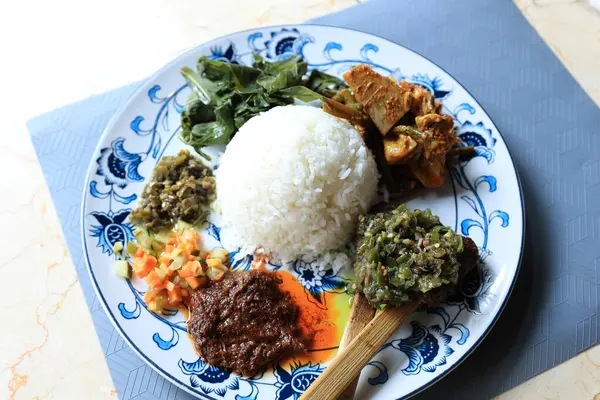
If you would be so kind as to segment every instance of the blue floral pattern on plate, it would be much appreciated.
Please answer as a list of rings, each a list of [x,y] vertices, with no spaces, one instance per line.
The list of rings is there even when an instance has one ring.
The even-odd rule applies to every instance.
[[[413,52],[380,38],[337,28],[304,25],[267,28],[230,35],[207,44],[183,56],[180,65],[194,65],[197,54],[202,53],[216,60],[241,64],[251,62],[251,52],[258,52],[272,61],[300,55],[311,67],[339,75],[358,63],[367,64],[382,73],[420,85],[442,102],[445,113],[454,117],[457,136],[467,145],[475,146],[477,157],[462,163],[450,171],[447,185],[436,196],[410,202],[410,206],[431,207],[446,223],[478,243],[481,255],[481,268],[468,275],[460,291],[438,307],[417,313],[383,347],[365,369],[358,393],[378,398],[403,397],[421,389],[456,365],[485,335],[500,311],[510,291],[518,266],[523,226],[519,187],[508,152],[495,127],[474,99],[445,72]],[[180,129],[179,118],[189,91],[179,75],[177,66],[170,65],[150,79],[108,127],[91,165],[83,209],[84,248],[93,282],[109,315],[123,336],[150,365],[186,390],[205,398],[233,398],[237,400],[276,399],[297,399],[327,365],[288,361],[249,379],[208,365],[195,355],[191,343],[180,338],[186,336],[186,318],[179,310],[171,310],[160,316],[149,312],[142,300],[146,287],[136,279],[124,281],[105,272],[114,257],[113,243],[133,240],[132,227],[126,220],[146,177],[163,154],[173,154],[184,145],[175,139]],[[324,293],[346,296],[347,275],[314,269],[309,262],[299,260],[285,267],[297,277],[310,301],[327,309]],[[203,235],[205,245],[222,248],[219,216],[213,213]],[[236,249],[229,249],[233,269],[249,269],[252,258]],[[285,266],[269,265],[270,269],[277,270]],[[500,267],[510,268],[500,275]]]

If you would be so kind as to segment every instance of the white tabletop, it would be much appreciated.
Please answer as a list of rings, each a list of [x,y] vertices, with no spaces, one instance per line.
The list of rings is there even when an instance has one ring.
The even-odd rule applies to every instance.
[[[0,99],[3,124],[0,129],[0,291],[4,299],[0,304],[0,319],[3,323],[0,344],[0,399],[104,399],[116,396],[52,203],[25,126],[26,120],[38,114],[148,76],[164,64],[191,47],[224,34],[257,26],[299,22],[356,4],[359,0],[175,0],[107,0],[90,2],[81,0],[5,0],[0,3]],[[517,5],[591,97],[600,105],[600,14],[583,0],[517,0]],[[499,399],[600,399],[600,349],[600,345],[500,396]]]

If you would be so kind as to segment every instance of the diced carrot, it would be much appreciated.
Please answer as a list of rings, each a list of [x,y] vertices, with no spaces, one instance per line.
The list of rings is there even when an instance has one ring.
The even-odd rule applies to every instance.
[[[160,263],[161,263],[167,266],[171,263],[172,259],[170,255],[171,254],[163,253],[160,257],[159,259]]]
[[[187,277],[185,278],[187,283],[189,284],[192,289],[197,289],[200,285],[200,280],[196,277],[190,276],[192,277]]]
[[[140,247],[139,247],[135,254],[135,257],[140,258],[144,256],[145,255],[145,251]]]
[[[153,270],[157,263],[157,259],[152,256],[145,254],[140,258],[135,258],[133,267],[136,274],[138,276],[141,278],[145,277]]]
[[[174,283],[170,281],[166,281],[164,285],[168,292],[175,290],[173,289],[177,287]]]
[[[195,248],[194,244],[190,243],[185,243],[183,246],[185,252],[187,253],[191,253]]]
[[[146,281],[151,288],[155,291],[160,291],[164,289],[164,285],[161,283],[156,283],[156,281],[154,282],[155,286],[151,286],[146,277]]]
[[[179,269],[178,272],[179,276],[183,278],[193,277],[194,276],[194,272],[192,270],[188,269]]]
[[[157,272],[161,278],[162,281],[164,281],[168,275],[169,273],[169,269],[166,265],[162,264],[157,267],[158,271]]]
[[[190,271],[195,272],[197,267],[196,264],[200,265],[198,261],[188,261],[184,264],[183,269],[192,270]]]
[[[190,255],[187,256],[187,260],[189,261],[193,261],[196,260],[196,257],[190,254]]]
[[[167,244],[165,248],[165,250],[167,253],[171,253],[174,250],[175,246],[174,248],[173,244]]]
[[[204,274],[201,263],[199,261],[195,260],[196,261],[188,261],[186,265],[185,264],[185,269],[191,270],[193,274],[193,276],[200,276],[204,275]]]
[[[150,272],[154,270],[155,269],[150,266],[146,265],[147,266],[142,265],[137,269],[135,269],[137,276],[141,278],[145,278]],[[135,268],[135,264],[134,267]]]
[[[144,298],[143,299],[145,304],[147,304],[154,300],[154,297],[155,299],[157,293],[154,290],[150,289],[144,294]]]
[[[205,287],[208,281],[208,279],[205,275],[200,277],[189,277],[185,278],[186,281],[192,290],[196,289],[199,287]]]
[[[144,256],[145,264],[149,266],[156,267],[156,266],[158,263],[157,259],[153,256],[149,255]]]
[[[169,290],[168,293],[168,301],[169,305],[174,306],[179,306],[182,300],[182,291],[181,287],[177,286],[174,286],[173,290]]]
[[[146,281],[151,288],[158,291],[164,288],[162,281],[159,276],[156,270],[152,270],[146,277]]]

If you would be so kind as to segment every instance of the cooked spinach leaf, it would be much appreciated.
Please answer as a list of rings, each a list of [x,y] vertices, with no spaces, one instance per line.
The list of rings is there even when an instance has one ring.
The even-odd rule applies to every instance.
[[[192,92],[181,115],[182,129],[180,136],[184,143],[192,146],[201,156],[208,157],[201,151],[204,146],[228,143],[240,127],[248,120],[258,114],[276,106],[292,104],[296,98],[303,101],[324,100],[335,95],[339,90],[347,87],[342,80],[315,69],[305,78],[309,65],[298,56],[275,62],[268,62],[259,55],[254,53],[252,67],[212,60],[204,56],[199,57],[195,71],[187,67],[180,69]]]
[[[321,71],[315,69],[311,71],[311,72],[305,84],[305,86],[314,91],[318,93],[327,97],[332,97],[336,95],[341,89],[347,88],[347,87],[343,80],[325,73]]]

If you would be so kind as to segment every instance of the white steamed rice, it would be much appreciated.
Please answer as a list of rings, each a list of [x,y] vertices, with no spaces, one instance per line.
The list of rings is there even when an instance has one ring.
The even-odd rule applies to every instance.
[[[261,247],[272,254],[274,258],[283,262],[294,260],[300,256],[317,256],[329,250],[340,248],[354,236],[358,216],[368,210],[376,198],[378,174],[374,159],[357,131],[347,122],[332,116],[316,107],[291,105],[274,108],[253,118],[244,124],[227,147],[216,172],[217,184],[217,196],[224,221],[222,236],[225,242],[249,251]]]

